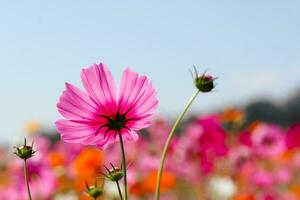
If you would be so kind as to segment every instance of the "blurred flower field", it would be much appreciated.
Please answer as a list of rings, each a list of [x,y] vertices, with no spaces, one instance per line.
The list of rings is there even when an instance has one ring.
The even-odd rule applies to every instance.
[[[243,111],[232,109],[228,109],[222,112],[209,115],[192,117],[180,127],[171,143],[170,150],[167,158],[161,187],[163,200],[193,200],[197,199],[204,200],[295,200],[300,199],[300,181],[299,177],[300,165],[300,124],[295,124],[285,127],[260,121],[256,121],[246,125]],[[121,166],[121,157],[119,144],[110,146],[104,152],[95,147],[65,143],[59,139],[57,133],[39,134],[44,131],[36,124],[30,124],[29,128],[31,132],[39,132],[31,135],[28,140],[34,140],[34,149],[38,151],[28,162],[29,181],[33,200],[78,200],[89,199],[85,192],[85,180],[90,185],[94,183],[96,176],[98,185],[104,184],[104,194],[99,198],[108,200],[119,199],[117,188],[114,183],[104,178],[103,173],[107,173],[104,166],[110,166],[110,162],[115,166]],[[141,199],[150,200],[154,198],[157,171],[163,146],[171,127],[171,119],[156,115],[151,126],[139,132],[139,140],[135,142],[126,141],[127,166],[129,193],[130,199]],[[26,186],[24,182],[23,167],[22,161],[13,154],[13,148],[0,147],[0,199],[17,200],[27,199]]]
[[[1,89],[0,170],[0,200],[300,200],[300,56],[300,1],[162,1],[61,1],[4,1],[0,3],[1,39]]]

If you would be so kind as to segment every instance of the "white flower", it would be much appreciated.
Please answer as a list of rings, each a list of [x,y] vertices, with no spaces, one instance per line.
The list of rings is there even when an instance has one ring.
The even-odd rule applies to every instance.
[[[236,185],[235,184],[230,177],[212,177],[208,183],[208,191],[211,198],[211,199],[216,200],[229,200],[235,193],[237,189]]]
[[[75,192],[69,191],[71,192],[64,193],[60,193],[55,195],[53,199],[54,200],[77,200],[79,199]]]

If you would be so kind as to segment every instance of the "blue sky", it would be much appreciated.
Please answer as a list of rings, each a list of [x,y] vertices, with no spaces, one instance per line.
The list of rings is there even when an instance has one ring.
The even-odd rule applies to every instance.
[[[217,89],[214,93],[202,95],[193,106],[193,112],[208,111],[228,105],[242,105],[256,98],[271,97],[279,101],[284,99],[300,86],[300,24],[299,1],[160,1],[55,1],[0,1],[0,66],[1,72],[0,87],[1,91],[0,108],[2,115],[0,115],[1,124],[0,141],[15,141],[22,137],[24,124],[31,120],[38,120],[51,129],[58,116],[55,106],[66,81],[80,85],[80,69],[93,63],[104,62],[109,66],[118,81],[123,69],[128,66],[142,74],[147,74],[157,88],[160,101],[159,112],[169,116],[178,113],[194,90],[189,70],[195,64],[200,71],[207,70],[214,75],[219,77]]]

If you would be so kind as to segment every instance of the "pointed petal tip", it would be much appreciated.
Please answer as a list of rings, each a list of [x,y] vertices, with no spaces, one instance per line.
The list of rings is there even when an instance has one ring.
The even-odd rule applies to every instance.
[[[76,86],[68,82],[65,82],[65,88],[68,89],[73,87],[77,87]]]
[[[128,66],[128,68],[127,66],[123,72],[123,76],[125,74],[129,74],[127,73],[132,74],[139,74],[137,72],[131,69],[132,68]]]
[[[65,87],[68,88],[70,84],[71,83],[65,82]]]
[[[108,69],[108,68],[104,63],[101,62],[99,63],[98,64],[96,63],[93,64],[89,67],[88,68],[96,67],[94,68]]]
[[[87,67],[83,67],[81,71],[81,73],[85,73],[84,72],[89,70],[93,68],[100,68],[107,69],[107,67],[104,63],[100,62],[101,63],[94,63],[90,65]]]

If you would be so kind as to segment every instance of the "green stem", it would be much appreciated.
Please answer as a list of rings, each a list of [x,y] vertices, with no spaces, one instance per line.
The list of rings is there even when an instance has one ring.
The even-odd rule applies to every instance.
[[[121,200],[123,200],[122,192],[121,191],[120,186],[118,181],[116,181],[117,186],[119,195]]]
[[[124,184],[125,200],[129,199],[128,198],[127,187],[127,180],[126,165],[126,160],[124,146],[122,136],[119,130],[118,132],[119,138],[121,147],[122,155],[122,166],[124,177]]]
[[[198,89],[193,95],[186,105],[184,109],[180,114],[176,120],[169,134],[166,142],[164,146],[162,155],[161,159],[158,173],[157,178],[156,187],[155,200],[159,200],[160,198],[160,188],[162,176],[164,164],[166,157],[167,152],[171,141],[178,126],[183,118],[185,114],[189,108],[200,92]]]
[[[30,189],[28,179],[28,175],[27,166],[26,159],[24,159],[24,171],[25,181],[27,189],[28,195],[29,200],[32,200]]]

